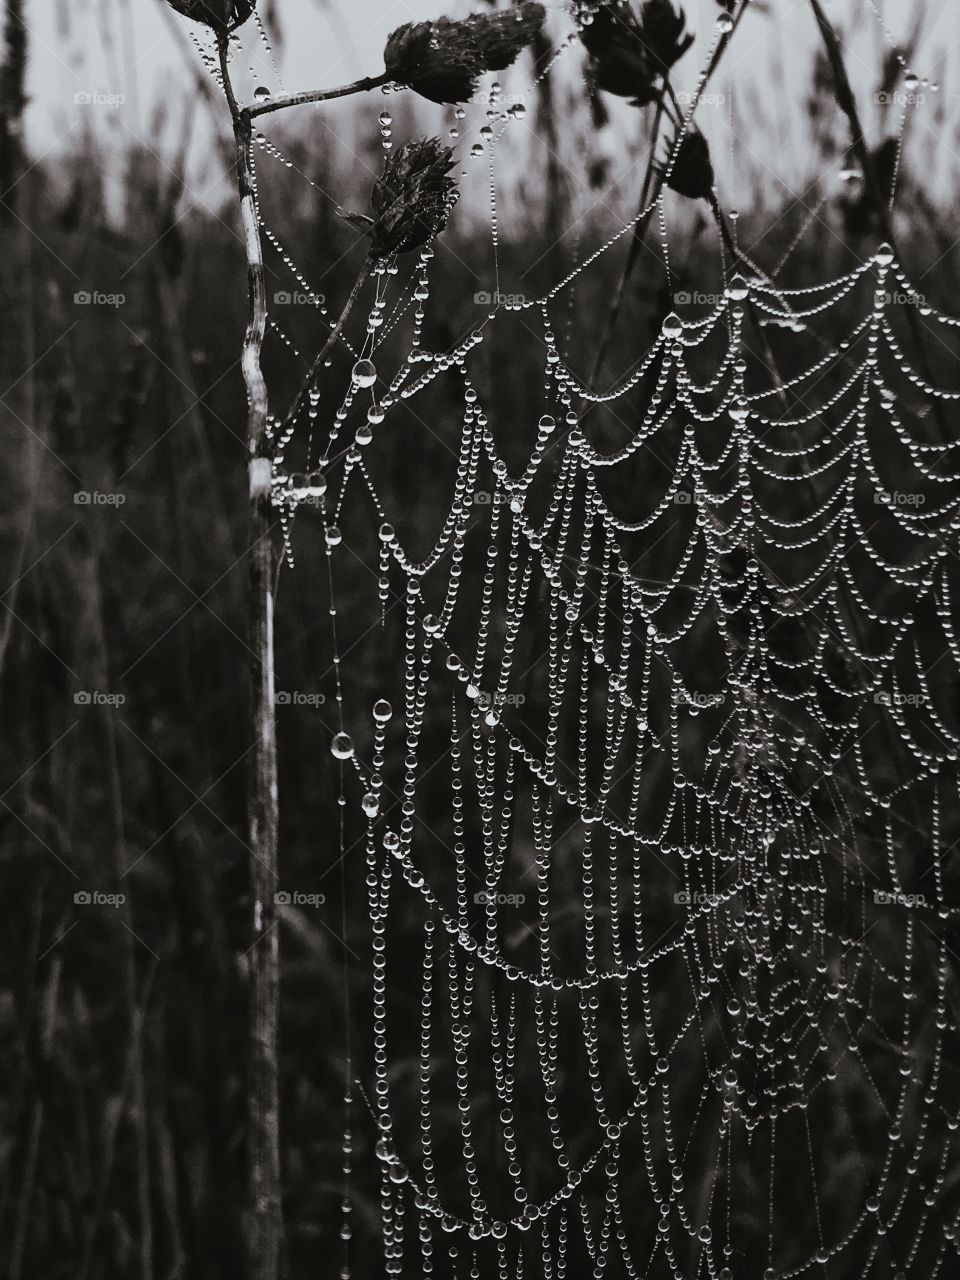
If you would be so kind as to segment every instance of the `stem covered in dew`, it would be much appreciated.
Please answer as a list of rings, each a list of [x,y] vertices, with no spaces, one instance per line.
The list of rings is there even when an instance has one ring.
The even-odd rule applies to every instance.
[[[316,90],[290,94],[273,95],[262,99],[243,109],[243,114],[250,119],[294,106],[321,102],[372,90],[388,83],[386,73],[373,77],[364,77],[358,80],[330,90]]]
[[[339,317],[327,337],[326,341],[313,362],[284,420],[284,431],[294,421],[304,396],[315,380],[324,361],[339,337],[363,286],[369,277],[373,266],[373,259],[368,256],[361,268]]]
[[[248,398],[247,425],[250,538],[249,646],[251,651],[251,713],[255,742],[250,785],[249,836],[253,942],[249,949],[250,999],[247,1075],[247,1157],[248,1171],[247,1246],[249,1280],[279,1280],[282,1233],[279,1140],[279,950],[274,899],[277,877],[278,804],[273,625],[273,567],[271,512],[272,465],[267,430],[268,394],[260,363],[267,313],[264,271],[253,180],[250,119],[237,104],[228,67],[229,36],[218,37],[220,68],[236,140],[237,174],[247,262],[249,310],[241,364]]]

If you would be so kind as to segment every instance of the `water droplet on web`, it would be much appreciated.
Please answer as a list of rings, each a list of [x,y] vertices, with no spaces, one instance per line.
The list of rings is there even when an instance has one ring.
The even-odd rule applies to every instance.
[[[345,733],[338,733],[333,739],[331,743],[331,753],[337,759],[344,760],[352,758],[354,754],[354,747],[351,737]]]
[[[667,338],[675,338],[681,336],[683,332],[683,325],[681,319],[675,312],[671,312],[663,321],[662,332]]]
[[[266,87],[262,85],[258,85],[254,90],[254,98],[258,101],[262,101],[270,97],[270,90]]]
[[[376,817],[379,812],[379,799],[376,793],[372,792],[367,792],[362,796],[361,806],[365,815],[369,817]]]
[[[722,34],[729,34],[733,29],[734,21],[731,15],[727,13],[723,13],[716,19],[716,28]]]
[[[893,263],[895,256],[892,246],[888,242],[883,242],[877,250],[874,256],[874,261],[881,266],[888,266]]]
[[[734,301],[743,301],[749,296],[749,289],[746,281],[742,275],[738,273],[732,277],[726,290],[727,297]]]
[[[377,376],[376,366],[368,359],[361,359],[356,362],[353,367],[352,374],[353,381],[360,387],[370,387],[376,382]]]

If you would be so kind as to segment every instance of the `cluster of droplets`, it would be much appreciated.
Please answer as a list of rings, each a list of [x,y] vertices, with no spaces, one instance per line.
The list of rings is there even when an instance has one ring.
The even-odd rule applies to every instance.
[[[748,649],[728,637],[731,672],[726,694],[692,694],[677,669],[666,737],[653,738],[652,663],[671,668],[685,629],[661,630],[652,615],[684,581],[684,568],[658,588],[635,579],[618,545],[626,523],[611,517],[594,472],[609,461],[588,443],[576,412],[578,388],[545,318],[546,392],[556,409],[541,415],[528,469],[512,474],[497,454],[486,416],[462,355],[456,365],[464,379],[464,437],[453,512],[427,564],[447,564],[447,607],[439,613],[421,605],[420,578],[388,520],[379,529],[381,609],[385,609],[398,570],[406,599],[406,762],[400,827],[381,828],[387,704],[377,702],[370,771],[344,734],[333,738],[333,756],[353,762],[362,780],[359,804],[371,831],[371,918],[375,941],[375,1040],[387,1273],[400,1275],[405,1254],[404,1204],[418,1213],[416,1249],[424,1276],[437,1270],[437,1229],[493,1248],[503,1275],[510,1233],[537,1230],[538,1252],[561,1275],[575,1222],[593,1266],[604,1269],[614,1251],[636,1275],[621,1177],[624,1143],[635,1128],[650,1167],[665,1159],[668,1186],[650,1182],[660,1215],[656,1246],[679,1267],[676,1238],[694,1241],[721,1275],[729,1275],[735,1237],[691,1216],[685,1205],[686,1169],[674,1143],[653,1141],[653,1128],[671,1124],[670,1083],[677,1053],[696,1028],[709,1040],[718,1000],[731,1037],[730,1057],[705,1080],[705,1095],[719,1098],[717,1179],[734,1177],[727,1152],[737,1130],[769,1137],[805,1113],[814,1090],[837,1085],[838,1067],[828,1027],[844,1026],[855,1061],[862,1055],[857,973],[871,966],[867,950],[827,923],[822,876],[825,852],[812,837],[806,810],[785,791],[785,769],[816,766],[827,789],[846,742],[821,716],[817,730],[835,738],[825,755],[801,733],[786,737],[769,656],[758,630]],[[742,468],[728,498],[738,509],[721,517],[707,473],[691,472],[697,534],[709,548],[698,598],[732,618],[723,593],[740,592],[740,605],[758,624],[771,597],[757,564],[755,538],[791,545],[772,514],[755,508],[750,469],[779,450],[764,439],[779,420],[763,411],[772,393],[749,391],[740,345],[745,305],[765,301],[804,326],[851,293],[866,269],[825,290],[771,291],[765,281],[732,276],[715,318],[729,316],[731,351],[719,377],[699,388],[688,365],[710,327],[671,313],[653,355],[667,371],[647,432],[676,412],[699,418],[698,397],[718,394]],[[459,591],[466,535],[483,462],[493,476],[488,555],[477,600],[476,652],[470,659],[450,653],[438,668],[467,701],[470,774],[485,829],[485,940],[471,937],[462,729],[453,704],[450,750],[457,908],[450,911],[416,857],[418,750],[438,653]],[[544,1074],[546,1119],[561,1185],[554,1195],[533,1202],[525,1185],[513,1115],[515,1053],[496,1032],[489,1062],[501,1099],[500,1136],[520,1213],[497,1217],[487,1206],[470,1118],[469,1049],[478,965],[494,968],[534,1001],[537,1052]],[[420,1144],[415,1161],[398,1155],[389,1082],[383,938],[391,864],[423,904],[425,957],[421,999]],[[600,915],[600,883],[617,884],[613,851],[619,841],[681,858],[690,913],[678,939],[643,947],[642,913],[631,920],[637,951],[631,956],[616,895]],[[504,955],[498,899],[511,844],[506,840],[520,769],[527,769],[534,789],[541,969],[523,968]],[[528,741],[509,694],[511,655],[523,628],[535,568],[549,587],[549,713],[541,751]],[[555,1044],[562,995],[576,995],[600,1141],[592,1157],[571,1168],[562,1128]],[[583,825],[579,903],[584,930],[583,975],[559,976],[550,955],[552,831],[565,805]],[[642,756],[626,821],[607,811],[616,767],[629,739],[628,724],[671,769],[674,816],[689,807],[686,844],[641,832]],[[431,1061],[440,1035],[451,1035],[468,1211],[450,1209],[435,1160]],[[685,952],[696,976],[695,1004],[671,1046],[658,1044],[649,981],[658,964]],[[610,984],[620,993],[623,1061],[636,1090],[635,1102],[619,1115],[608,1114],[600,1084],[610,1073],[598,1025],[601,993]],[[868,265],[878,276],[862,356],[843,388],[881,387],[880,352],[894,253],[883,245]],[[683,719],[726,710],[728,730],[709,742],[709,770],[702,781],[683,774]],[[527,492],[556,450],[562,459],[546,516],[533,525],[527,515]],[[572,699],[580,707],[573,780],[563,778],[561,716]],[[602,1167],[607,1184],[605,1216],[591,1226],[578,1187]],[[640,1070],[628,1007],[638,981],[653,1071]],[[594,670],[607,682],[605,727],[598,743],[592,736]],[[454,1010],[452,1024],[438,1015],[435,999],[441,957]],[[730,889],[706,891],[714,867],[731,858],[739,869]],[[848,451],[846,430],[862,430],[863,407],[823,433]],[[831,984],[826,959],[839,948],[855,956],[853,971]],[[808,426],[843,405],[844,389],[795,421]],[[912,949],[903,973],[874,971],[874,979],[912,991]],[[372,388],[378,373],[366,357],[353,366],[353,386]],[[613,600],[624,632],[618,662],[610,658]],[[771,596],[790,617],[804,604],[796,589]],[[643,684],[628,678],[638,619]],[[893,657],[851,646],[880,676]],[[610,866],[598,879],[596,829],[606,833]],[[599,958],[600,918],[609,920],[612,964]],[[955,752],[916,756],[932,777]],[[813,964],[816,984],[804,992],[789,974]],[[928,567],[908,578],[922,591],[938,586]],[[586,780],[599,748],[604,762],[599,789]],[[739,547],[749,558],[735,577],[726,558]],[[587,584],[596,572],[594,617],[586,621]],[[891,1126],[891,1152],[904,1142],[903,1122]],[[505,776],[495,782],[499,743],[506,747]],[[503,630],[493,662],[489,642],[497,618]],[[936,1108],[940,1096],[928,1077],[924,1105]],[[813,1260],[834,1259],[840,1247],[820,1245]],[[782,975],[776,995],[764,995],[768,975]],[[903,1076],[915,1068],[906,1032]],[[882,1181],[863,1214],[884,1201]],[[428,299],[427,279],[418,276],[419,305]],[[738,979],[727,972],[734,954],[741,954]],[[900,397],[880,398],[893,414]],[[953,1026],[942,1007],[941,1032]]]

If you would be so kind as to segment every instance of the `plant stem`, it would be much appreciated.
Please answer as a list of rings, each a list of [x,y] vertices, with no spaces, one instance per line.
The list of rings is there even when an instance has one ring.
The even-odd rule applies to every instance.
[[[388,78],[385,72],[378,76],[364,78],[330,90],[319,90],[270,96],[242,109],[243,115],[249,120],[293,106],[321,102],[368,91],[388,83]]]
[[[294,420],[305,394],[315,380],[323,362],[339,337],[363,286],[369,277],[374,261],[368,256],[361,269],[338,319],[329,334],[321,350],[314,360],[285,418],[281,434],[285,431]]]
[[[248,319],[242,354],[242,369],[248,397],[247,432],[250,514],[249,639],[253,655],[251,717],[257,744],[253,757],[249,814],[249,838],[253,941],[249,949],[250,1007],[247,1073],[248,1124],[247,1139],[248,1191],[247,1251],[249,1280],[279,1280],[282,1228],[279,1140],[279,948],[274,899],[277,877],[278,804],[274,663],[271,516],[272,465],[267,430],[268,393],[259,360],[266,327],[266,291],[252,168],[251,121],[237,102],[230,79],[227,35],[217,39],[223,86],[232,117],[236,147],[237,175],[248,269]]]
[[[650,219],[664,184],[664,177],[658,172],[651,206],[646,216],[640,218],[634,229],[630,248],[623,272],[607,317],[589,385],[595,389],[619,316],[626,289],[636,265]],[[639,207],[641,214],[647,205],[653,171],[654,152],[663,115],[666,109],[664,94],[668,96],[675,109],[683,120],[683,113],[668,76],[664,76],[664,93],[658,98],[651,153],[646,172]],[[751,1],[744,0],[729,32],[723,35],[717,45],[699,91],[698,102],[713,75],[725,49],[740,23]],[[692,122],[696,103],[689,116]]]
[[[603,367],[621,309],[627,285],[634,269],[654,207],[635,225],[626,262],[605,323],[600,345],[595,360],[589,384],[594,390]],[[643,183],[639,206],[641,211],[646,208],[651,181],[653,176],[656,147],[664,111],[663,100],[659,98],[651,133],[651,148]]]

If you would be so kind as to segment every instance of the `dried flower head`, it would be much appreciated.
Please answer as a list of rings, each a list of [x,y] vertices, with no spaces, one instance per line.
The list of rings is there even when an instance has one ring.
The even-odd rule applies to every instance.
[[[186,17],[205,24],[218,31],[228,31],[240,26],[251,16],[255,7],[255,0],[166,0],[172,7]]]
[[[342,217],[371,238],[370,255],[378,259],[417,249],[442,231],[459,194],[456,184],[448,174],[454,163],[453,151],[434,137],[406,143],[387,157],[382,173],[374,185],[371,196],[374,218],[338,210]]]
[[[682,10],[675,9],[670,0],[645,0],[641,12],[641,28],[651,57],[660,75],[665,75],[692,45],[694,36],[686,31],[686,19]]]
[[[689,129],[680,141],[678,149],[676,139],[671,145],[668,157],[656,170],[669,188],[690,199],[711,199],[715,180],[708,143],[703,134],[695,129]],[[670,157],[675,157],[671,168]]]
[[[460,21],[441,18],[434,21],[404,24],[389,35],[384,52],[386,73],[390,79],[437,103],[456,103],[468,101],[474,93],[478,76],[484,72],[505,70],[531,42],[542,26],[545,16],[543,6],[533,0],[526,0],[504,13],[477,14]]]
[[[686,21],[682,11],[676,10],[670,0],[644,0],[638,16],[628,0],[606,0],[581,29],[580,38],[589,56],[591,76],[596,87],[619,96],[629,98],[634,105],[643,105],[658,100],[662,91],[657,84],[692,44],[693,36],[686,32]]]

